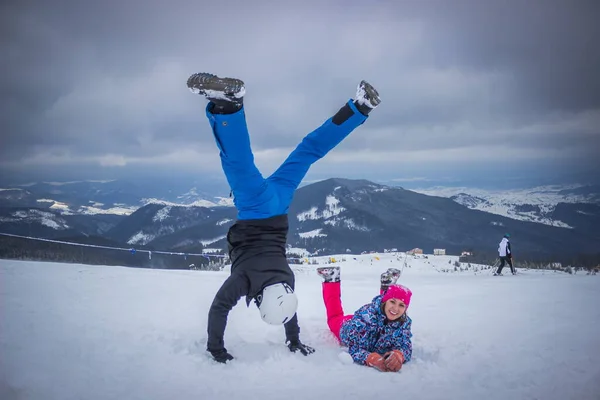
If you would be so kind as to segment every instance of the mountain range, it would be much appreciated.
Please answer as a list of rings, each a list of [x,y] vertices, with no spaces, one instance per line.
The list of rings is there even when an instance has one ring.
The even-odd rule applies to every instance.
[[[473,192],[431,191],[427,194],[363,180],[333,178],[298,188],[289,211],[290,233],[288,238],[289,252],[293,254],[322,254],[346,252],[381,251],[388,249],[406,250],[418,247],[430,252],[435,248],[444,248],[449,254],[458,254],[465,250],[494,253],[502,235],[510,231],[516,252],[522,255],[541,256],[598,252],[600,240],[600,204],[593,188],[562,188],[565,201],[559,201],[559,190],[553,189],[552,201],[543,202],[541,194],[526,203],[527,195],[513,196],[513,203],[508,202],[506,195],[500,203],[490,193]],[[0,190],[0,232],[36,237],[55,238],[81,236],[96,236],[129,246],[150,246],[157,249],[173,251],[223,251],[226,247],[226,232],[237,216],[231,198],[206,193],[196,189],[159,198],[132,193],[127,184],[112,182],[80,182],[68,184],[40,184]],[[502,212],[490,212],[494,204],[503,205]],[[532,216],[542,212],[547,221]],[[546,190],[546,199],[551,197]]]
[[[436,187],[420,189],[414,189],[419,193],[450,198],[458,203],[473,209],[484,211],[518,220],[536,222],[553,226],[572,228],[568,223],[573,217],[565,214],[580,213],[587,216],[587,209],[594,209],[593,204],[600,204],[600,185],[573,185],[567,186],[549,185],[523,189],[504,191],[497,191],[458,187]]]

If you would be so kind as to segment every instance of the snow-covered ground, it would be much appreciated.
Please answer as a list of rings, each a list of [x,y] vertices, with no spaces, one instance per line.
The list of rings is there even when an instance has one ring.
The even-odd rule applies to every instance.
[[[428,256],[428,258],[411,259],[400,280],[415,292],[408,311],[413,320],[413,360],[398,373],[383,373],[354,363],[328,332],[316,265],[296,265],[301,339],[318,350],[309,357],[290,353],[285,346],[283,328],[263,324],[253,304],[248,309],[242,301],[232,310],[225,338],[228,350],[238,359],[229,365],[214,364],[205,353],[207,309],[228,272],[175,271],[0,260],[0,398],[5,399],[277,399],[362,399],[385,398],[410,399],[600,399],[600,364],[597,359],[600,341],[600,277],[525,270],[518,276],[493,277],[487,272],[438,273],[456,258]],[[343,301],[349,314],[378,294],[378,274],[390,267],[403,267],[403,255],[390,254],[332,256],[342,265]]]

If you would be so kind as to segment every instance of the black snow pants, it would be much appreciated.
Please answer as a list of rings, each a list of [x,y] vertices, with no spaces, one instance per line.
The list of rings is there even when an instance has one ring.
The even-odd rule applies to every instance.
[[[509,257],[505,256],[501,256],[500,259],[501,262],[499,267],[496,273],[499,275],[507,262],[510,267],[511,269],[511,271],[514,275],[516,272],[512,262],[512,259]]]

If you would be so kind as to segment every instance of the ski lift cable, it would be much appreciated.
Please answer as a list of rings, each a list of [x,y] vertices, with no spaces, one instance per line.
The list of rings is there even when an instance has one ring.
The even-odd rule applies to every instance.
[[[211,257],[216,258],[228,258],[228,255],[219,255],[203,253],[194,253],[174,252],[151,250],[136,249],[134,248],[126,248],[87,244],[72,242],[49,239],[25,236],[0,232],[0,235],[10,237],[26,239],[61,244],[76,246],[123,251],[127,251],[131,252],[133,249],[137,252],[148,253],[151,258],[151,253],[157,254],[174,255],[180,255],[185,257],[190,256],[199,256],[209,258]],[[285,257],[288,259],[301,260],[304,258],[292,257]]]

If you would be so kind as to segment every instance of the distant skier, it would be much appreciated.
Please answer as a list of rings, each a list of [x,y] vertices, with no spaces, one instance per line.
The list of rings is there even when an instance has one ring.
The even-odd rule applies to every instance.
[[[323,267],[317,269],[317,273],[324,279],[322,286],[324,300],[329,328],[343,346],[347,346],[350,354],[355,363],[372,367],[384,372],[397,372],[412,358],[412,334],[411,330],[412,320],[406,313],[413,293],[406,287],[396,283],[401,271],[394,269],[390,269],[381,275],[380,295],[373,298],[372,302],[364,305],[352,315],[344,315],[341,299],[340,267]]]
[[[506,262],[510,266],[512,274],[514,275],[516,274],[516,270],[513,265],[512,260],[512,255],[511,246],[509,240],[510,236],[509,234],[505,234],[500,243],[498,249],[500,261],[500,265],[498,269],[493,275],[496,276],[502,275],[501,272]]]
[[[288,229],[288,210],[296,189],[313,163],[322,158],[356,128],[367,120],[369,112],[380,104],[379,94],[369,83],[362,81],[358,86],[355,100],[349,100],[335,115],[324,122],[319,128],[308,134],[277,170],[265,180],[255,165],[243,105],[245,86],[242,80],[230,78],[220,78],[207,72],[190,75],[186,85],[192,92],[203,95],[209,100],[206,112],[220,155],[222,167],[232,191],[238,214],[236,223],[230,228],[227,237],[230,257],[232,262],[231,274],[216,293],[208,314],[208,336],[207,349],[216,361],[224,363],[234,358],[224,347],[224,336],[229,312],[242,296],[246,296],[247,307],[253,299],[264,322],[275,325],[284,324],[288,348],[293,352],[299,351],[306,356],[315,350],[299,340],[299,327],[296,313],[298,302],[295,292],[295,277],[287,262],[286,249]]]

